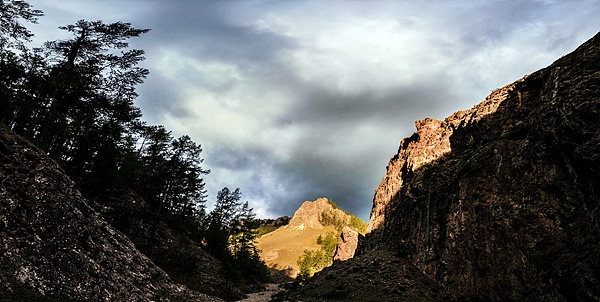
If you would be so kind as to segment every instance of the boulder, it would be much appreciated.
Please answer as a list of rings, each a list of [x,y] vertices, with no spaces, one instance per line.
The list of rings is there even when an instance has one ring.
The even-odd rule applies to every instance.
[[[358,232],[347,226],[345,226],[342,231],[338,239],[337,245],[333,257],[333,261],[344,261],[348,259],[353,258],[359,242],[359,236],[362,237]]]

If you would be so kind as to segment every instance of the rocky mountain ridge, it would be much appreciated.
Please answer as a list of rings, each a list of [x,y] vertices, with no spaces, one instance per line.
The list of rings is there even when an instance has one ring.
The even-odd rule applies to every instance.
[[[481,103],[469,110],[460,111],[443,120],[425,119],[416,123],[417,132],[401,142],[398,153],[391,159],[385,175],[376,191],[366,240],[361,242],[357,256],[350,261],[337,263],[319,274],[305,285],[287,293],[287,299],[311,299],[315,301],[435,301],[448,299],[454,301],[600,301],[600,227],[597,222],[600,217],[600,173],[600,33],[573,51],[545,68],[496,90]],[[365,298],[351,285],[341,288],[329,274],[342,273],[365,276],[374,271],[390,271],[390,263],[401,261],[390,273],[402,285],[386,284],[388,278],[370,280],[361,286],[376,294]],[[389,262],[378,260],[381,253],[388,253]],[[425,278],[408,280],[416,271]]]
[[[319,198],[314,201],[305,201],[294,214],[285,228],[302,229],[306,228],[321,229],[325,227],[322,222],[321,219],[323,213],[329,213],[334,217],[340,219],[343,223],[348,224],[351,216],[332,204],[331,201],[326,198]]]
[[[380,227],[385,219],[385,210],[389,202],[400,190],[403,184],[402,171],[414,171],[441,158],[452,151],[450,139],[455,129],[476,123],[484,117],[496,111],[501,103],[522,79],[496,90],[481,103],[468,110],[462,110],[455,113],[443,120],[428,118],[415,122],[416,132],[410,137],[402,139],[398,152],[390,161],[386,169],[386,173],[376,190],[367,233],[371,232]]]
[[[599,271],[600,230],[595,222],[600,199],[595,188],[599,187],[600,121],[600,35],[596,35],[572,53],[556,61],[552,65],[493,92],[485,101],[470,110],[457,112],[443,121],[428,120],[417,122],[417,131],[411,138],[403,140],[398,153],[390,162],[388,170],[376,192],[371,220],[372,239],[365,246],[388,244],[395,250],[404,254],[428,276],[446,287],[449,293],[457,299],[481,299],[491,301],[521,300],[596,300],[600,295]]]

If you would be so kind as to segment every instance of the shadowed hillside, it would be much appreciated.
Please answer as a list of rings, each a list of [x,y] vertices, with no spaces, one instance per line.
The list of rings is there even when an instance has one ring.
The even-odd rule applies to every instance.
[[[241,191],[224,188],[217,194],[215,210],[208,212],[206,206],[208,198],[204,178],[210,171],[203,166],[202,147],[185,134],[176,138],[163,125],[150,125],[142,119],[141,109],[136,106],[137,86],[144,82],[150,70],[138,65],[145,60],[144,50],[131,47],[129,42],[150,31],[122,21],[111,22],[81,20],[60,27],[60,39],[48,41],[35,48],[30,47],[32,34],[25,25],[36,22],[44,13],[22,0],[0,0],[0,122],[3,138],[1,149],[1,216],[4,220],[1,275],[3,280],[17,280],[18,288],[33,288],[42,295],[82,300],[97,299],[138,301],[138,286],[148,299],[168,299],[170,294],[163,270],[176,282],[194,290],[230,300],[242,299],[245,292],[260,290],[269,277],[267,268],[260,260],[253,244],[253,231],[249,225],[232,225],[229,221],[254,218],[253,210],[241,200]],[[142,269],[156,270],[161,273],[142,272],[128,268],[134,253],[146,264],[135,263]],[[72,248],[66,240],[75,242]],[[29,148],[14,149],[25,145]],[[23,247],[25,241],[32,243]]]
[[[180,299],[187,301],[218,301],[219,299],[196,293],[174,283],[165,272],[140,253],[129,239],[110,225],[96,212],[92,209],[57,163],[49,159],[36,147],[0,126],[0,224],[0,272],[3,283],[0,287],[0,296],[7,301],[19,301],[30,297],[36,300],[48,298],[64,301],[170,301]]]

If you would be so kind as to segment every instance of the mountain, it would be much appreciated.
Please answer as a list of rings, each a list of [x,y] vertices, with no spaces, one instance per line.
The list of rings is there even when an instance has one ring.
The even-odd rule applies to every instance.
[[[317,243],[319,238],[325,238],[328,233],[335,238],[335,243],[341,231],[345,226],[352,226],[360,231],[361,227],[360,219],[340,209],[331,201],[325,198],[320,198],[314,201],[307,201],[303,203],[290,220],[288,224],[278,228],[277,229],[258,238],[256,247],[261,251],[260,256],[266,263],[273,272],[279,271],[291,278],[295,278],[298,274],[299,270],[298,260],[303,254],[305,250],[314,251],[321,249],[321,245]],[[332,259],[333,254],[327,256]],[[367,228],[364,224],[363,228]]]
[[[600,131],[600,33],[574,51],[545,68],[494,91],[482,102],[471,109],[457,112],[443,120],[427,119],[416,122],[417,132],[402,140],[397,154],[390,160],[387,171],[375,193],[367,237],[360,245],[357,256],[349,261],[338,263],[318,274],[305,285],[286,293],[288,299],[303,299],[315,301],[435,301],[448,299],[454,301],[596,301],[600,300]],[[366,298],[364,291],[375,293]]]
[[[0,281],[0,301],[222,301],[196,292],[172,281],[167,274],[140,252],[128,238],[105,221],[103,217],[91,207],[59,165],[37,148],[0,125]]]

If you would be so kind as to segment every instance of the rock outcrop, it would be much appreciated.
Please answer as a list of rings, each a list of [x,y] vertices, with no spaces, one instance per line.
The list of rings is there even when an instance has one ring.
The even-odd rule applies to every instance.
[[[397,155],[391,159],[386,174],[376,192],[365,249],[390,248],[406,257],[429,277],[442,284],[454,299],[497,301],[564,301],[600,299],[600,212],[600,110],[600,33],[570,54],[558,60],[550,66],[493,92],[485,101],[471,109],[458,112],[442,121],[430,119],[417,122],[417,133],[402,141]]]
[[[171,281],[167,274],[136,249],[135,245],[124,235],[115,229],[90,207],[58,164],[46,157],[42,151],[0,126],[0,273],[3,283],[0,287],[0,297],[18,302],[23,299],[23,290],[30,297],[68,301],[218,301],[220,300],[196,293]]]
[[[358,233],[358,232],[347,226],[345,226],[342,231],[339,237],[333,257],[333,261],[344,261],[354,257],[355,252],[358,246],[359,241],[359,237],[364,237]]]
[[[127,236],[135,245],[137,249],[168,274],[174,282],[185,285],[192,290],[230,301],[242,299],[245,295],[243,290],[254,290],[250,288],[242,288],[229,281],[223,270],[223,264],[190,239],[175,232],[164,222],[151,219],[155,215],[144,199],[134,192],[128,190],[127,193],[120,193],[109,196],[105,195],[98,201],[90,200],[90,205],[95,210],[111,225]]]
[[[333,206],[327,198],[320,198],[314,201],[305,201],[297,211],[296,211],[286,227],[288,228],[305,229],[303,228],[323,229],[324,225],[320,222],[322,213],[331,213],[331,216],[336,217],[342,220],[346,224],[350,221],[350,216],[342,210]]]
[[[279,227],[284,226],[289,224],[290,218],[290,217],[286,215],[287,216],[282,216],[275,219],[258,219],[254,220],[259,223],[257,224],[260,226],[273,227]]]
[[[333,301],[380,302],[389,302],[400,301],[404,302],[441,301],[448,301],[448,297],[444,292],[443,288],[425,276],[409,260],[397,256],[394,252],[387,250],[379,250],[366,253],[342,262],[334,262],[333,265],[318,273],[305,284],[298,281],[292,284],[287,292],[277,294],[272,301],[284,302],[293,301],[308,301],[312,302]]]

